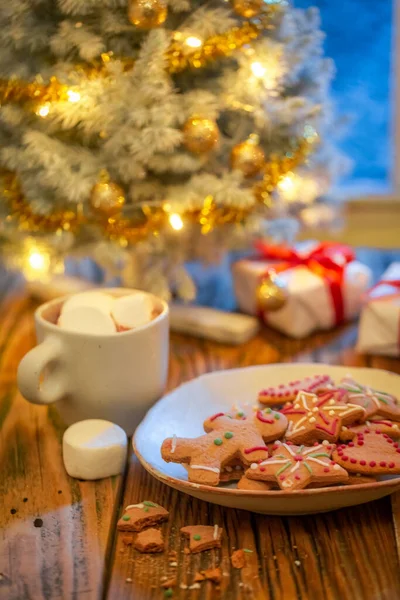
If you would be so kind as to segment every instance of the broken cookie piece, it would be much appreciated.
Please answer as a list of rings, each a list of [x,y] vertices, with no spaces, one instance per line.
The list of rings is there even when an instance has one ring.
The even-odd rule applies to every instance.
[[[134,544],[135,549],[142,553],[156,553],[164,551],[164,542],[161,530],[154,528],[149,528],[138,533],[135,539]]]
[[[217,525],[211,526],[204,526],[200,525],[198,526],[187,526],[180,529],[181,533],[185,536],[189,538],[189,551],[192,553],[200,552],[214,548],[221,548],[221,540],[223,529]]]
[[[118,520],[117,527],[119,531],[140,531],[146,527],[150,527],[167,520],[169,512],[162,507],[153,502],[146,500],[138,504],[127,506],[122,517]]]

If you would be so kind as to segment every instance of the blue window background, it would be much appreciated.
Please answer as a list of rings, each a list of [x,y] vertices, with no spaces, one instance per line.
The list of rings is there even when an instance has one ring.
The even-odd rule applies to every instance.
[[[296,7],[301,8],[317,6],[321,12],[322,28],[326,35],[325,46],[325,53],[335,61],[337,72],[333,85],[333,97],[339,114],[350,118],[347,135],[340,143],[341,147],[354,161],[353,171],[340,183],[346,187],[355,185],[363,191],[388,191],[393,157],[391,131],[391,55],[394,0],[293,0]]]

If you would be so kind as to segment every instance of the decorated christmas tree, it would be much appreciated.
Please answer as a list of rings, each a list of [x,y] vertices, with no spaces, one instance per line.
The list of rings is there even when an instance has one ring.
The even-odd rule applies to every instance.
[[[271,225],[322,197],[345,163],[332,141],[333,120],[328,88],[334,71],[333,63],[324,57],[317,9],[298,10],[285,0],[215,0],[57,0],[15,0],[0,7],[0,91],[1,241],[7,262],[21,267],[29,278],[59,270],[65,256],[91,256],[111,276],[119,275],[124,285],[145,288],[168,298],[171,290],[184,298],[192,298],[195,290],[183,263],[189,259],[215,260],[226,249],[250,246],[254,238],[271,235]]]

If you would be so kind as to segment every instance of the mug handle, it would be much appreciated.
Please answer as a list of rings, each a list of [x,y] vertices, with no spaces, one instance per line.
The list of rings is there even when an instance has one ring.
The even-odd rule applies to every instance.
[[[42,374],[45,369],[50,363],[59,361],[62,353],[62,343],[58,338],[50,336],[41,343],[28,352],[23,358],[18,366],[17,379],[18,387],[22,395],[30,402],[36,404],[50,404],[59,400],[66,394],[66,387],[62,377],[58,370],[54,373],[48,375],[42,380]]]

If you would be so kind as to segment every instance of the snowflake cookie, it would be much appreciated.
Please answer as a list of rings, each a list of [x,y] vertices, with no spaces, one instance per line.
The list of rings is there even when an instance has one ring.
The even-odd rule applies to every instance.
[[[311,447],[290,445],[286,443],[276,442],[272,457],[258,464],[254,463],[246,473],[247,477],[254,480],[276,482],[281,489],[289,491],[304,488],[311,484],[329,485],[343,483],[349,478],[347,471],[331,459],[333,447],[328,444],[321,444]]]
[[[377,415],[387,419],[400,420],[400,406],[396,397],[390,394],[376,390],[358,383],[350,376],[345,376],[338,386],[348,392],[347,398],[348,402],[362,406],[366,412],[365,419],[368,419],[373,416]]]

